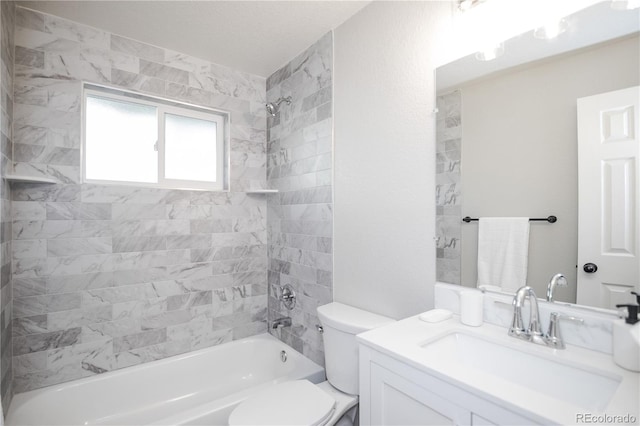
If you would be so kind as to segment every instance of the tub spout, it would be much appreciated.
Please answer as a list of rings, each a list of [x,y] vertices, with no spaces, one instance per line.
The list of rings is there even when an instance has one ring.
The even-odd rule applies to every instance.
[[[271,327],[272,329],[276,329],[280,327],[287,327],[292,325],[292,321],[290,317],[282,317],[284,318],[279,318],[273,321]]]

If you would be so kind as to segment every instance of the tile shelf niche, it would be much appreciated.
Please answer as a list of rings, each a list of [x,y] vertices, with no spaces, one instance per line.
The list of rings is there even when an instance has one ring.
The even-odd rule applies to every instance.
[[[249,194],[272,194],[280,192],[276,189],[257,189],[255,190],[247,190],[246,193]]]
[[[54,184],[59,183],[57,180],[49,178],[44,177],[34,176],[15,174],[6,174],[3,178],[11,183],[31,183],[38,184],[36,183],[45,184]]]

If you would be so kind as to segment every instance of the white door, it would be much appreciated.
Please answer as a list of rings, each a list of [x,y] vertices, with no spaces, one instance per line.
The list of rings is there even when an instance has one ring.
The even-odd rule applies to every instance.
[[[635,300],[629,293],[633,290],[640,293],[640,265],[638,253],[640,236],[638,189],[640,185],[639,174],[640,86],[578,99],[578,161],[579,179],[578,274],[577,303],[606,308],[613,308],[615,304],[631,302]]]

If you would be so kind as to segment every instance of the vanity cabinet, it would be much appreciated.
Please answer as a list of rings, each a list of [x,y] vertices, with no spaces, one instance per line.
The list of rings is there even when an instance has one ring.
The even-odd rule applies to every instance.
[[[503,408],[498,401],[489,401],[442,379],[428,374],[394,358],[361,344],[359,349],[360,357],[360,424],[365,425],[481,425],[527,425],[538,424],[533,420]]]

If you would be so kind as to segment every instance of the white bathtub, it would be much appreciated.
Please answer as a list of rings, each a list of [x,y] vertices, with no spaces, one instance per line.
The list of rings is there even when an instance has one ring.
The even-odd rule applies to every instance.
[[[284,381],[305,378],[315,383],[325,380],[324,369],[268,334],[263,334],[186,354],[37,390],[18,394],[14,398],[6,418],[6,425],[213,425],[226,424],[228,416],[234,407],[254,392],[272,384]],[[280,354],[283,349],[287,354],[287,361],[282,363]]]

